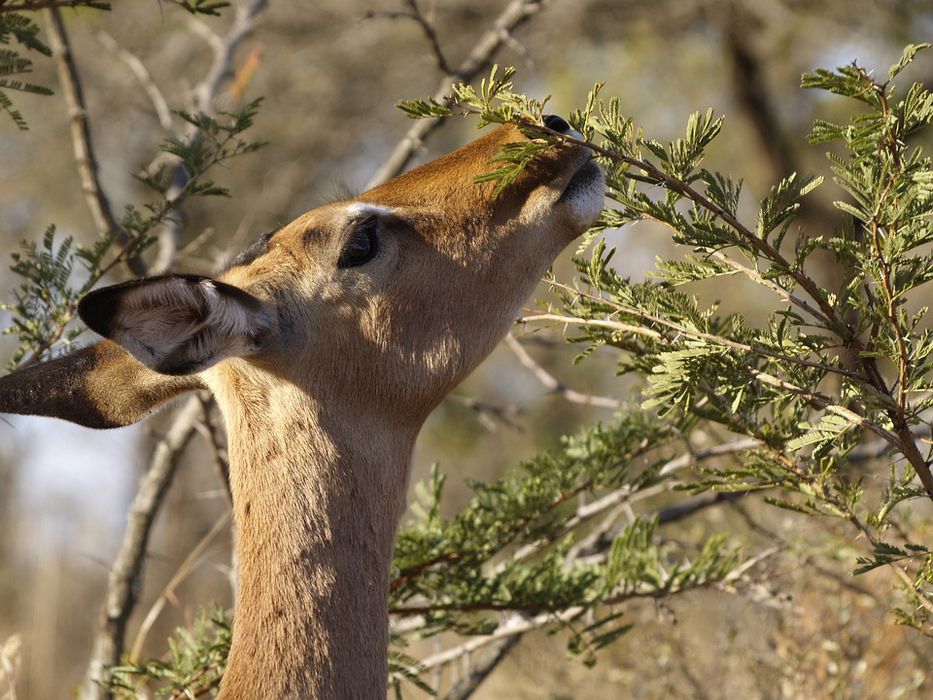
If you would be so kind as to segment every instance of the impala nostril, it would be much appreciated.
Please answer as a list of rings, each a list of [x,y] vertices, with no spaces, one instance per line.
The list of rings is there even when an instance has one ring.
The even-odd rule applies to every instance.
[[[543,124],[548,128],[563,134],[568,133],[571,129],[570,125],[561,116],[551,114],[549,115],[543,115]]]

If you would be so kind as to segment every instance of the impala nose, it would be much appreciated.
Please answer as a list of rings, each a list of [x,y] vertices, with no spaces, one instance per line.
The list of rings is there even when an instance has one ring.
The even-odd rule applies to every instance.
[[[562,134],[565,134],[571,131],[570,125],[561,116],[550,114],[543,116],[543,122],[546,127]]]

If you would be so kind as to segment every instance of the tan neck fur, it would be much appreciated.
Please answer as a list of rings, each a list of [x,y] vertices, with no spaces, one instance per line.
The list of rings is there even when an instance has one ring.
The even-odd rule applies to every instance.
[[[241,376],[236,366],[227,369],[217,397],[225,412],[230,438],[231,474],[237,535],[236,551],[240,572],[232,648],[222,687],[221,698],[272,698],[385,697],[388,631],[387,588],[396,525],[403,506],[414,432],[385,424],[378,414],[366,415],[361,406],[349,431],[343,407],[324,406],[295,386],[261,377],[261,382],[251,382],[248,368]]]

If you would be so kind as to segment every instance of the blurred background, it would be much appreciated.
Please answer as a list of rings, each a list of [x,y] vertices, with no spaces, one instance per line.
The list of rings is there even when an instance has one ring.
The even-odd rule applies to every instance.
[[[564,113],[579,107],[597,80],[654,139],[680,136],[689,112],[713,107],[727,122],[705,165],[745,179],[747,196],[756,199],[788,172],[825,171],[823,147],[809,147],[804,137],[814,116],[829,118],[842,107],[830,98],[798,89],[802,71],[852,62],[884,73],[906,43],[933,39],[933,3],[920,0],[551,0],[507,38],[494,60],[518,67],[516,89],[537,96],[552,95],[549,112]],[[852,558],[839,543],[795,529],[792,515],[751,502],[712,509],[665,532],[671,538],[725,530],[752,548],[777,537],[791,545],[756,598],[720,592],[689,594],[669,603],[632,605],[636,629],[604,653],[592,671],[566,656],[561,636],[528,635],[476,694],[480,698],[916,698],[933,696],[931,642],[910,630],[894,627],[871,576],[851,581],[845,574]],[[232,58],[233,80],[224,82],[214,99],[218,109],[233,109],[258,96],[266,97],[252,134],[270,143],[214,176],[234,197],[193,202],[185,208],[177,270],[206,274],[259,235],[322,203],[362,189],[412,124],[394,105],[400,99],[432,95],[443,75],[430,43],[404,0],[319,0],[315,2],[269,2]],[[0,425],[0,642],[17,633],[23,640],[19,698],[66,698],[81,679],[107,577],[146,456],[169,417],[165,413],[140,426],[100,434],[55,421],[11,417]],[[178,117],[160,118],[133,58],[138,60],[170,109],[189,108],[214,56],[206,30],[223,37],[235,19],[232,8],[218,18],[199,18],[154,1],[116,4],[113,12],[63,12],[84,87],[104,187],[116,211],[146,196],[133,175],[151,163],[168,129],[181,129]],[[551,391],[506,347],[502,347],[429,419],[414,455],[413,481],[423,479],[433,461],[450,474],[447,506],[454,512],[468,496],[464,478],[494,478],[534,452],[556,446],[561,436],[612,414],[611,409],[576,404]],[[204,441],[196,437],[187,451],[150,541],[140,603],[130,623],[129,639],[194,547],[211,533],[144,640],[145,653],[162,653],[165,637],[210,600],[230,605],[230,534],[217,524],[227,506]],[[12,94],[31,129],[20,133],[9,119],[0,118],[0,251],[7,255],[54,223],[61,233],[88,242],[95,234],[75,169],[65,107],[52,60],[38,56],[32,81],[55,88],[54,97]],[[541,366],[577,391],[637,402],[608,355],[571,370],[575,348],[551,333],[518,332],[524,348]],[[420,0],[448,64],[459,66],[508,3],[498,0]],[[646,223],[608,234],[619,270],[637,279],[653,268],[655,256],[675,253],[668,233]],[[474,123],[451,119],[419,148],[414,162],[425,162],[475,137]],[[731,276],[699,291],[753,318],[765,300]],[[814,236],[833,226],[833,185],[822,188],[800,222]],[[923,53],[904,80],[933,81],[933,60]],[[554,266],[558,277],[569,281],[573,272],[566,255]],[[18,283],[1,263],[2,290]],[[16,344],[4,337],[0,354],[5,362]]]

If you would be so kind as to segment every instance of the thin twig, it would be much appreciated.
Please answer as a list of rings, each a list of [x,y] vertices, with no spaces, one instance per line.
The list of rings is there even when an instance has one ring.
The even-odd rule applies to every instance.
[[[711,255],[735,270],[747,276],[756,283],[776,293],[790,303],[807,312],[816,319],[821,317],[821,313],[806,301],[800,298],[764,276],[759,272],[738,262],[719,250],[714,250]]]
[[[517,645],[524,635],[520,633],[506,638],[496,643],[495,647],[487,652],[486,657],[478,663],[472,662],[469,673],[455,684],[444,696],[443,700],[469,700],[480,686]]]
[[[515,355],[521,364],[532,372],[539,381],[551,392],[559,395],[570,402],[585,405],[597,406],[602,408],[619,409],[624,405],[622,401],[609,397],[585,394],[569,388],[557,379],[531,357],[529,353],[524,349],[512,333],[508,333],[505,339],[506,344]]]
[[[411,8],[411,12],[385,11],[369,10],[366,14],[366,19],[380,18],[395,19],[409,19],[414,21],[419,25],[430,45],[438,67],[444,75],[451,75],[455,72],[447,60],[441,47],[435,26],[425,16],[416,0],[404,0]]]
[[[843,406],[835,404],[828,398],[806,390],[780,378],[749,366],[745,369],[752,377],[765,384],[789,391],[818,407],[840,416],[854,424],[871,431],[897,447],[903,449],[901,437]],[[669,327],[680,335],[690,336],[710,341],[729,348],[746,352],[757,353],[806,366],[848,375],[849,371],[769,351],[759,347],[737,342],[722,337],[683,327],[661,318],[645,314],[635,309],[625,308],[624,312],[639,314],[647,320]],[[649,329],[608,320],[580,318],[554,314],[540,314],[523,317],[521,321],[551,320],[576,325],[591,325],[619,331],[647,335],[655,339],[665,339],[659,334]]]
[[[165,98],[153,79],[151,74],[142,61],[136,55],[120,46],[114,37],[102,30],[96,33],[97,40],[107,49],[123,61],[136,78],[144,91],[149,98],[161,127],[166,131],[172,131],[172,122],[171,111]]]
[[[475,397],[457,393],[448,395],[446,401],[461,405],[476,414],[477,419],[489,432],[497,432],[500,423],[505,426],[518,432],[523,432],[523,426],[515,420],[515,416],[519,414],[520,410],[517,406],[511,405],[501,406],[484,401]]]
[[[456,82],[469,82],[489,63],[514,30],[542,9],[543,0],[513,0],[502,12],[488,31],[484,33],[466,59],[459,65],[454,73],[443,78],[435,92],[434,99],[441,102],[448,99],[452,86]],[[401,172],[409,162],[426,137],[443,122],[440,118],[417,120],[408,130],[390,155],[367,183],[366,189],[370,189],[386,182]]]
[[[230,518],[230,512],[228,509],[214,524],[192,549],[180,565],[175,573],[164,587],[144,618],[137,633],[129,652],[129,658],[131,662],[138,661],[141,655],[143,645],[149,632],[169,600],[174,597],[174,591],[194,570],[199,559],[206,549],[219,534],[226,529]]]

